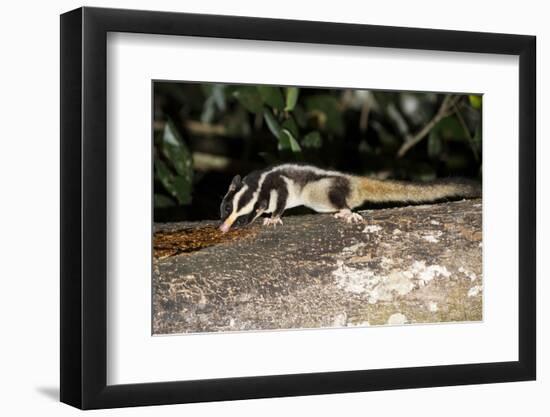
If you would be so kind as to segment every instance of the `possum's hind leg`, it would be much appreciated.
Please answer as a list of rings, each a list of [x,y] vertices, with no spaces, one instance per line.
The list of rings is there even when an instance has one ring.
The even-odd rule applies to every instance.
[[[328,196],[331,203],[338,212],[334,214],[335,218],[344,220],[348,223],[362,223],[364,220],[360,214],[352,212],[348,206],[347,202],[347,198],[350,193],[350,185],[348,180],[343,178],[337,178],[334,182],[329,192]]]

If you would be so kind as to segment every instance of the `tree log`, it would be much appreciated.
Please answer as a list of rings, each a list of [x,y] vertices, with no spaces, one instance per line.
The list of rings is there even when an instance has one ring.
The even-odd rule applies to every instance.
[[[379,325],[391,324],[478,321],[482,320],[482,200],[465,200],[438,204],[363,211],[364,224],[347,224],[326,214],[283,216],[284,226],[261,226],[259,221],[248,227],[233,230],[224,235],[217,231],[215,222],[155,224],[153,271],[153,333],[158,334]]]

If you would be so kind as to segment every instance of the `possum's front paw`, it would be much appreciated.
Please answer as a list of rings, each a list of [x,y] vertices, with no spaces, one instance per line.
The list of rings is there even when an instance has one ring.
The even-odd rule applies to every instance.
[[[334,217],[338,219],[343,219],[348,223],[362,223],[364,220],[362,216],[360,214],[352,212],[348,209],[344,209],[334,214]]]
[[[273,225],[274,227],[278,224],[283,225],[283,223],[280,217],[276,217],[274,218],[265,218],[263,222],[263,225],[266,226]]]

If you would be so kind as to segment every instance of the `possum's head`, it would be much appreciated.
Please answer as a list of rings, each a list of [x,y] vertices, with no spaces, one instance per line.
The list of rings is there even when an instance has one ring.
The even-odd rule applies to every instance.
[[[266,207],[262,204],[258,204],[259,191],[255,185],[256,181],[247,181],[248,177],[243,180],[238,174],[233,179],[226,194],[223,199],[220,206],[220,216],[222,223],[219,228],[224,233],[228,231],[233,225],[239,226],[243,226],[252,222],[264,212]]]

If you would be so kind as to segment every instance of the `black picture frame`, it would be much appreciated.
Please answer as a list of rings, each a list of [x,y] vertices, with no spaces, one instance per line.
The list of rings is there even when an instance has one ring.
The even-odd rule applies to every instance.
[[[61,15],[61,187],[61,401],[79,408],[86,409],[290,396],[533,380],[536,376],[536,146],[535,140],[536,78],[536,38],[531,36],[334,23],[95,8],[84,7]],[[345,45],[514,55],[519,56],[519,295],[519,361],[385,369],[264,376],[107,386],[106,299],[107,189],[106,158],[106,40],[108,32],[120,32]]]

